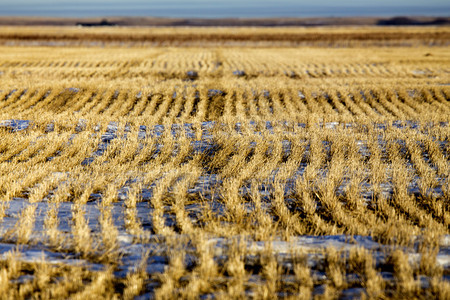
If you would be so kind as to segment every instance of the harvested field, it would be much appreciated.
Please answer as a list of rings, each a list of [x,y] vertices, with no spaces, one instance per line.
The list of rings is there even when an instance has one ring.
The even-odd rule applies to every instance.
[[[347,48],[270,46],[180,47],[147,47],[126,42],[123,47],[83,47],[83,34],[75,34],[82,42],[75,47],[17,46],[17,41],[30,32],[16,29],[13,46],[0,46],[0,291],[8,298],[205,298],[400,298],[450,298],[450,171],[450,54],[445,46],[423,46],[432,36],[441,36],[440,45],[449,45],[448,30],[445,26],[429,37],[415,36],[417,47],[379,47],[346,37]],[[356,37],[364,29],[338,29]],[[241,36],[232,29],[220,29],[224,35]],[[407,33],[422,32],[425,28],[406,29]],[[44,40],[64,41],[56,34]],[[0,36],[1,43],[9,33],[6,29]],[[389,41],[396,45],[404,40],[396,38]],[[118,46],[122,40],[111,38]],[[292,28],[285,34],[297,34]]]
[[[39,27],[27,26],[20,27],[12,26],[2,26],[0,34],[0,45],[45,46],[121,46],[144,47],[162,46],[233,47],[237,46],[256,47],[289,47],[304,46],[327,47],[390,46],[449,46],[450,36],[450,30],[448,26],[429,26],[400,27],[378,26],[344,27],[334,26],[307,28],[309,27],[238,27],[234,28],[220,27],[109,27],[90,28],[43,26]]]

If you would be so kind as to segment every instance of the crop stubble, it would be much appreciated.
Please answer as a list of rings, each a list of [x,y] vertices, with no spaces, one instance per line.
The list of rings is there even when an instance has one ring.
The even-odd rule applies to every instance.
[[[449,164],[450,156],[449,53],[445,47],[368,47],[356,37],[344,48],[304,47],[141,47],[0,47],[0,135],[1,258],[0,290],[7,297],[80,298],[88,296],[132,298],[137,295],[160,298],[233,297],[271,298],[276,297],[432,297],[449,298]],[[222,29],[222,35],[237,35]],[[24,30],[16,35],[33,35]]]

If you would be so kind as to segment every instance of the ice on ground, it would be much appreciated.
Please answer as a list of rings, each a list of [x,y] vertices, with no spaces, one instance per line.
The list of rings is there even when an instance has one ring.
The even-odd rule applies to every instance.
[[[80,119],[77,124],[75,128],[75,131],[78,133],[86,129],[86,126],[87,120],[83,119]]]
[[[417,69],[418,70],[413,70],[411,73],[415,75],[424,75],[428,73],[426,71]]]
[[[208,97],[221,96],[225,95],[225,92],[221,91],[223,90],[213,89],[209,89],[208,92]]]
[[[78,88],[70,87],[72,88],[69,88],[65,89],[71,92],[77,93],[81,90]]]
[[[339,127],[339,122],[328,122],[330,123],[325,123],[325,128],[331,129],[335,129],[338,125]]]
[[[335,236],[303,236],[293,237],[288,241],[274,241],[270,243],[270,247],[274,253],[281,254],[288,254],[292,252],[292,249],[300,249],[312,251],[316,251],[325,248],[331,247],[342,250],[349,250],[356,246],[365,248],[369,250],[377,250],[383,248],[384,246],[374,241],[371,237],[360,236],[333,235]],[[248,248],[249,251],[254,252],[263,251],[267,246],[267,242],[252,242]]]
[[[10,254],[14,253],[14,258],[19,260],[23,262],[32,263],[47,263],[60,265],[81,266],[86,267],[93,271],[98,271],[103,269],[105,267],[101,264],[93,263],[83,259],[75,258],[76,255],[70,255],[66,253],[61,253],[53,252],[46,250],[43,246],[35,245],[20,245],[5,243],[0,243],[0,260],[6,260]]]
[[[187,77],[191,80],[194,80],[198,78],[198,74],[197,72],[193,70],[190,70],[186,72]]]
[[[54,132],[55,128],[55,127],[54,123],[50,123],[46,125],[45,131],[46,133],[53,132]]]
[[[357,248],[364,248],[370,251],[378,263],[382,262],[386,257],[390,250],[394,250],[395,246],[384,245],[375,241],[369,236],[364,236],[331,235],[327,236],[303,236],[291,237],[289,241],[276,240],[274,241],[253,241],[246,239],[240,240],[240,237],[228,238],[211,238],[207,242],[214,247],[214,251],[216,256],[224,255],[227,249],[236,241],[243,242],[248,254],[251,255],[264,252],[268,249],[275,255],[285,259],[300,252],[308,254],[308,265],[313,266],[317,263],[317,259],[323,256],[323,250],[330,248],[334,248],[339,251],[348,252],[352,249]],[[444,245],[450,237],[450,235],[446,235],[440,245],[440,250],[436,257],[436,263],[446,269],[450,267],[450,247]],[[412,263],[419,263],[422,255],[414,248],[403,247],[409,258]]]
[[[234,73],[232,74],[238,77],[242,77],[246,75],[246,72],[243,70],[235,70],[231,73]]]
[[[9,119],[11,120],[6,120],[0,121],[0,128],[3,128],[1,127],[8,129],[13,132],[16,132],[24,130],[28,128],[30,124],[30,121],[28,120],[23,120]]]

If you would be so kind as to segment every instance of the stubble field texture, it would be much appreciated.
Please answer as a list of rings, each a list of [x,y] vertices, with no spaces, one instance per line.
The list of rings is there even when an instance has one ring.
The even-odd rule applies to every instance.
[[[101,298],[147,299],[310,298],[328,299],[379,298],[450,298],[450,171],[450,51],[450,31],[449,27],[385,28],[215,28],[103,29],[3,27],[0,38],[0,298],[82,299]]]

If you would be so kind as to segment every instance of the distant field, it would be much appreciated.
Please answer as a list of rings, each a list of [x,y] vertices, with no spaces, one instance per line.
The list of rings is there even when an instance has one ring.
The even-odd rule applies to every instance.
[[[225,27],[87,27],[68,26],[64,27],[46,26],[0,26],[0,45],[17,46],[78,46],[91,47],[103,46],[122,47],[126,46],[135,47],[169,46],[210,47],[293,47],[302,46],[325,47],[342,47],[429,46],[450,46],[450,26],[428,26],[392,27],[362,26],[358,27],[344,26],[308,27],[240,27],[233,28]]]
[[[448,28],[373,28],[285,29],[217,28],[104,29],[0,27],[0,292],[7,298],[152,298],[295,298],[450,298],[450,124],[450,60]]]

